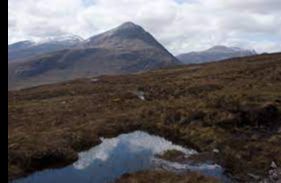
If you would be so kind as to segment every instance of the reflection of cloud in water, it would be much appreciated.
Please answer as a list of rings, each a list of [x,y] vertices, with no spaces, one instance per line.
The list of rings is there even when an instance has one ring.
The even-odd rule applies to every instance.
[[[169,141],[168,141],[163,138],[156,136],[150,135],[147,133],[139,131],[134,131],[136,132],[126,134],[122,134],[115,138],[107,139],[102,138],[102,143],[99,145],[94,147],[88,151],[79,153],[79,160],[72,165],[77,169],[83,169],[88,167],[94,160],[98,159],[102,161],[106,161],[112,154],[117,153],[118,146],[126,147],[128,152],[134,153],[141,152],[144,150],[149,150],[152,154],[156,154],[161,153],[169,149],[175,149],[187,153],[185,154],[190,154],[195,153],[195,151],[184,148],[178,145],[175,145]]]
[[[205,175],[209,176],[213,176],[218,178],[221,181],[225,183],[227,183],[231,182],[224,174],[224,170],[220,165],[216,164],[207,164],[203,163],[194,165],[178,163],[179,162],[174,162],[168,161],[161,159],[157,158],[153,158],[153,164],[155,167],[159,167],[165,170],[179,173],[189,171],[200,172]]]
[[[154,168],[154,154],[161,153],[169,149],[176,149],[184,152],[188,154],[196,152],[171,143],[163,138],[156,136],[150,135],[147,133],[139,131],[134,131],[136,132],[120,135],[116,138],[106,139],[102,138],[102,143],[85,152],[79,153],[79,160],[72,165],[59,169],[48,169],[37,172],[27,177],[12,181],[15,183],[59,183],[63,182],[72,183],[82,182],[95,183],[106,183],[114,181],[118,177],[125,173],[129,173]]]

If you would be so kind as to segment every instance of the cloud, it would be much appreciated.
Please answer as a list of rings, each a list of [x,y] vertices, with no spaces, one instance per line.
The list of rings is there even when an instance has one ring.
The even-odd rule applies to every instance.
[[[155,0],[153,1],[147,0],[46,0],[8,0],[8,39],[9,43],[27,39],[38,40],[50,36],[57,36],[68,33],[75,34],[85,38],[110,29],[126,21],[132,21],[142,26],[153,35],[169,50],[175,54],[191,51],[205,49],[211,46],[219,44],[230,46],[237,46],[251,49],[255,49],[260,52],[268,52],[281,51],[280,41],[281,43],[281,13],[279,9],[281,2],[280,0],[249,0],[245,1],[229,0]]]
[[[249,0],[245,1],[229,0],[228,1],[222,0],[214,0],[216,1],[215,5],[218,5],[218,7],[231,9],[235,11],[256,13],[267,14],[271,14],[274,12],[280,12],[281,2],[280,0]],[[206,0],[210,3],[215,2],[212,0]]]

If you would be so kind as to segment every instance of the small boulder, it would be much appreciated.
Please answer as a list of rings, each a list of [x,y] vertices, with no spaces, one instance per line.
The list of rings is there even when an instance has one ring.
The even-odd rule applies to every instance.
[[[278,168],[277,167],[276,163],[273,161],[272,160],[270,167],[274,169]]]
[[[213,149],[214,154],[215,153],[219,153],[219,149]]]
[[[91,82],[96,82],[100,80],[97,78],[93,78],[92,77]]]

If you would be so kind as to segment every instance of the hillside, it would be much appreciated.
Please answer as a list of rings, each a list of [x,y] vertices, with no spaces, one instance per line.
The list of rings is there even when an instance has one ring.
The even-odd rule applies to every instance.
[[[78,44],[83,41],[83,39],[77,36],[71,35],[67,35],[50,39],[48,39],[40,42],[26,41],[22,41],[18,42],[8,45],[8,61],[11,62],[22,62],[42,54],[44,54],[56,51],[72,48],[76,46]]]
[[[9,89],[16,89],[69,80],[77,78],[89,77],[101,75],[107,75],[124,74],[140,72],[182,64],[159,43],[155,39],[152,35],[147,32],[141,27],[131,22],[127,22],[109,31],[92,37],[84,41],[83,41],[73,48],[61,50],[40,55],[24,61],[11,63],[9,64],[8,69]]]
[[[218,153],[217,162],[224,166],[228,175],[239,182],[255,181],[255,177],[266,178],[272,162],[281,165],[281,63],[281,53],[272,54],[233,59],[221,62],[157,70],[144,73],[118,76],[103,76],[86,79],[80,79],[62,83],[47,85],[16,91],[8,92],[9,99],[8,114],[8,157],[9,179],[19,177],[43,168],[61,166],[74,162],[77,158],[77,152],[88,148],[99,143],[99,137],[112,137],[122,133],[137,130],[142,130],[162,136],[176,143],[207,153],[217,149]],[[141,174],[132,174],[129,180],[146,180],[145,172]],[[169,173],[167,180],[189,179]],[[147,175],[153,175],[157,176],[160,174],[147,172]],[[143,93],[143,97],[138,96]]]
[[[206,50],[198,52],[194,52],[184,53],[177,56],[177,57],[182,63],[187,64],[192,64],[205,63],[213,61],[218,61],[227,59],[240,57],[251,56],[256,55],[256,52],[254,50],[240,49],[242,48],[233,47],[219,46],[215,46]]]

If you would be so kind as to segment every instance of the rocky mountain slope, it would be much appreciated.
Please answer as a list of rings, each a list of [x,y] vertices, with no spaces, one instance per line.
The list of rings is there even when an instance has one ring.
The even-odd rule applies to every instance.
[[[178,59],[185,64],[195,64],[208,62],[213,61],[218,61],[231,58],[249,56],[256,55],[256,52],[253,50],[248,50],[235,47],[218,46],[214,46],[206,50],[198,52],[192,52],[181,54],[177,56]]]
[[[107,74],[106,75],[135,73],[159,68],[172,66],[182,64],[172,55],[150,34],[141,27],[131,22],[127,22],[109,31],[92,37],[80,43],[73,48],[39,55],[23,62],[15,62],[9,64],[9,88],[12,89],[39,85],[42,84],[51,83],[83,77],[88,77]]]

